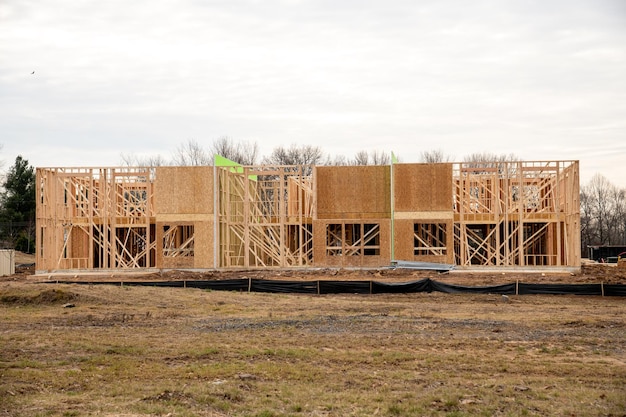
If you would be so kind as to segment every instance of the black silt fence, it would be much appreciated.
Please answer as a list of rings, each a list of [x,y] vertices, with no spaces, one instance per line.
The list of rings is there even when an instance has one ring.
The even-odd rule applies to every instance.
[[[573,295],[596,296],[611,296],[626,297],[626,285],[620,284],[547,284],[536,283],[532,284],[518,282],[492,286],[467,286],[443,283],[428,278],[416,281],[393,283],[387,283],[375,281],[291,281],[243,278],[239,279],[215,280],[163,281],[100,281],[96,282],[76,281],[48,281],[49,283],[103,285],[114,285],[189,288],[220,291],[316,294],[376,294],[438,292],[453,294],[469,293],[474,294],[535,295]]]

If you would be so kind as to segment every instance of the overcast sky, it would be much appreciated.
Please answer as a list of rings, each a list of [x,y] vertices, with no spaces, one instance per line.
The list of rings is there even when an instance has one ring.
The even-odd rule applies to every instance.
[[[319,1],[281,0],[106,0],[0,0],[0,156],[7,170],[19,153],[34,166],[108,166],[121,164],[121,154],[170,158],[177,147],[191,139],[208,148],[212,140],[225,136],[237,141],[257,142],[265,156],[277,145],[316,144],[326,152],[351,157],[359,150],[394,151],[403,162],[419,162],[420,152],[439,149],[456,161],[472,153],[514,154],[525,160],[580,160],[583,185],[598,172],[620,187],[626,187],[626,0],[455,0]]]

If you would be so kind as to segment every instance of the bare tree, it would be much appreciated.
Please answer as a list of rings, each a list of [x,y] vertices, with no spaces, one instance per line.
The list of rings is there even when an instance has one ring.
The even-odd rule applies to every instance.
[[[242,165],[254,165],[257,161],[259,152],[258,145],[256,142],[235,141],[228,137],[224,136],[215,140],[210,147],[211,153],[225,157]]]
[[[391,162],[391,158],[389,153],[382,151],[372,151],[371,154],[372,165],[389,165]]]
[[[140,157],[134,154],[126,154],[122,153],[120,156],[121,160],[121,166],[131,167],[135,166],[144,167],[149,167],[166,166],[170,163],[160,155],[156,155],[144,157]]]
[[[134,154],[130,153],[129,154],[121,153],[120,156],[120,166],[126,166],[130,167],[139,165],[136,162],[138,157]]]
[[[5,174],[4,172],[0,172],[0,184],[1,184],[4,184],[5,180]],[[0,168],[1,170],[4,165],[4,160],[0,160]],[[0,144],[0,150],[2,150],[3,146],[3,144]],[[2,186],[0,185],[0,191],[2,188]]]
[[[350,165],[389,165],[391,160],[390,155],[383,151],[377,150],[373,150],[369,151],[361,150],[355,154],[355,157],[351,160],[349,162]]]
[[[587,184],[581,187],[580,200],[581,230],[581,241],[583,253],[586,253],[588,247],[598,245],[626,245],[626,189],[621,189],[615,186],[606,178],[599,174],[595,174]]]
[[[348,160],[345,155],[338,154],[331,157],[330,154],[321,165],[334,166],[345,166],[350,164]]]
[[[591,244],[600,245],[607,245],[612,244],[611,233],[613,217],[612,210],[615,203],[612,197],[615,196],[615,188],[603,175],[597,174],[593,176],[588,185],[583,187],[583,193],[586,194],[585,199],[589,198],[588,206],[584,208],[589,211],[584,215],[589,216],[590,224],[592,228],[591,236],[592,240]]]
[[[363,150],[356,152],[355,156],[350,162],[351,165],[368,165],[369,159],[369,155],[367,151]]]
[[[505,162],[512,162],[519,161],[519,157],[512,153],[508,154],[498,154],[487,152],[477,152],[464,157],[463,161],[471,163],[482,163]]]
[[[425,163],[439,163],[450,162],[452,158],[444,153],[442,149],[434,149],[436,150],[424,151],[420,152],[420,162]]]
[[[179,166],[201,166],[212,165],[212,158],[209,152],[206,151],[197,141],[190,139],[178,147],[173,156],[173,164]]]
[[[464,162],[471,168],[482,168],[489,169],[496,168],[499,173],[507,173],[512,176],[516,171],[516,167],[509,162],[515,162],[521,160],[514,154],[497,154],[486,152],[481,153],[474,153],[469,155],[464,158]]]
[[[614,203],[613,207],[614,207],[611,223],[614,227],[613,232],[614,235],[613,240],[616,244],[626,245],[626,188],[619,189],[615,186],[613,197]]]
[[[593,206],[591,195],[586,192],[585,187],[581,187],[580,198],[580,214],[581,236],[581,244],[582,254],[586,254],[589,246],[591,246],[594,242],[594,236],[595,232],[592,218]]]
[[[324,160],[324,154],[321,148],[317,146],[307,145],[299,145],[293,144],[288,148],[281,146],[274,148],[271,154],[263,159],[263,164],[278,165],[321,165]]]

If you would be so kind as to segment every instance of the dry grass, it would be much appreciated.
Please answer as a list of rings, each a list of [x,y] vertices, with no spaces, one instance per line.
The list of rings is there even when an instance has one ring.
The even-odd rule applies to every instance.
[[[0,288],[0,416],[333,416],[604,415],[626,415],[626,300],[618,298],[543,296],[512,297],[508,303],[495,295],[466,295],[426,294],[366,296],[346,295],[318,296],[209,292],[191,289],[36,284],[5,282]]]

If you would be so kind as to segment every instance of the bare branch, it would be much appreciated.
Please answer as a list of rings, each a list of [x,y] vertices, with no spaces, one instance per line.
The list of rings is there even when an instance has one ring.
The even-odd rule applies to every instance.
[[[122,153],[120,156],[121,160],[120,165],[130,167],[138,166],[145,167],[149,167],[166,166],[170,163],[160,155],[156,155],[145,157],[140,157],[134,154],[126,154]]]
[[[425,163],[440,163],[449,162],[452,160],[451,156],[447,155],[440,149],[433,150],[427,151],[422,151],[420,155],[420,162]]]
[[[212,159],[210,154],[204,150],[198,142],[192,139],[190,139],[178,147],[173,156],[173,164],[179,166],[202,166],[211,165]]]
[[[263,164],[286,165],[321,165],[324,160],[324,154],[321,148],[317,146],[307,145],[300,145],[292,144],[288,149],[282,146],[274,148],[271,154],[263,159]]]
[[[219,155],[243,165],[253,165],[257,162],[259,151],[257,142],[248,142],[240,141],[236,142],[230,138],[225,136],[214,140],[210,148],[211,153]]]
[[[389,154],[384,151],[378,150],[372,150],[368,151],[362,150],[355,154],[355,158],[348,162],[351,165],[386,165],[390,164],[391,159]]]

